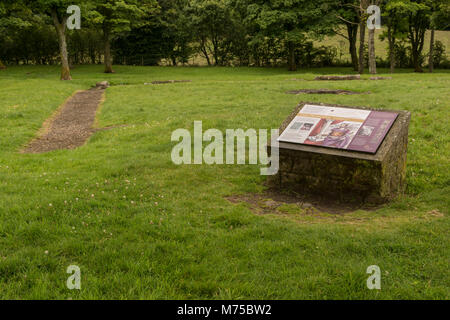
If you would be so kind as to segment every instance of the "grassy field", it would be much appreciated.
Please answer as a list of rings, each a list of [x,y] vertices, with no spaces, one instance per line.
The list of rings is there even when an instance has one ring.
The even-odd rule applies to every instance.
[[[283,69],[229,68],[116,67],[117,74],[103,75],[101,65],[73,69],[73,82],[60,82],[57,67],[12,67],[0,72],[0,299],[182,299],[280,299],[450,299],[450,232],[450,139],[448,122],[450,118],[450,72],[438,71],[433,74],[415,74],[403,69],[389,81],[359,81],[335,82],[289,81],[294,78],[310,80],[318,74],[347,74],[350,69],[316,69],[289,73]],[[192,130],[194,120],[203,120],[203,128],[276,128],[301,100],[412,111],[408,151],[407,177],[408,187],[404,197],[376,211],[359,211],[338,215],[320,213],[309,215],[299,209],[286,214],[255,215],[246,204],[231,204],[226,196],[263,192],[265,178],[259,175],[259,165],[175,166],[171,160],[171,132],[179,127]],[[20,149],[36,135],[42,124],[74,91],[88,88],[100,80],[109,80],[113,86],[106,91],[106,100],[97,116],[99,127],[126,124],[130,126],[95,133],[85,146],[72,151],[60,151],[36,155],[19,153]],[[371,95],[350,96],[306,95],[302,97],[283,93],[289,90],[321,87],[365,91],[372,91]],[[70,264],[81,267],[81,291],[66,289],[67,268]],[[368,290],[366,268],[370,265],[379,265],[382,273],[381,290]],[[194,82],[163,85],[143,85],[146,81],[187,78]]]
[[[334,47],[338,49],[338,58],[344,60],[351,61],[349,50],[349,45],[347,40],[341,36],[337,35],[326,37],[321,40],[314,41],[315,46],[320,46],[322,45],[330,47]],[[375,30],[375,46],[376,56],[381,58],[388,61],[388,43],[387,39],[383,41],[380,39],[380,35],[386,30]],[[435,41],[441,41],[446,48],[446,52],[447,58],[450,58],[450,31],[435,31]],[[422,53],[425,57],[429,52],[430,38],[431,32],[427,31],[425,35],[424,49]],[[357,37],[357,48],[359,48],[359,34]],[[366,42],[368,38],[368,31],[366,31]],[[340,31],[344,34],[346,34],[346,30]]]
[[[337,57],[339,61],[351,63],[351,58],[349,52],[349,45],[348,40],[339,35],[332,36],[328,36],[313,41],[315,47],[325,46],[337,48]],[[388,54],[388,40],[380,40],[380,35],[385,31],[383,30],[375,30],[375,46],[376,56],[388,62],[389,55]],[[450,59],[450,31],[439,31],[435,31],[435,40],[442,42],[446,49],[446,53],[447,59]],[[203,66],[207,65],[206,59],[201,55],[194,55],[189,62],[192,65],[198,65]],[[427,57],[429,50],[430,38],[431,32],[427,31],[425,34],[424,48],[422,54]],[[172,61],[165,61],[164,65],[171,65]],[[359,48],[359,33],[357,36],[357,48]],[[341,31],[342,34],[346,34],[345,27]],[[366,42],[368,38],[368,29],[366,32]],[[424,66],[429,62],[426,58]]]

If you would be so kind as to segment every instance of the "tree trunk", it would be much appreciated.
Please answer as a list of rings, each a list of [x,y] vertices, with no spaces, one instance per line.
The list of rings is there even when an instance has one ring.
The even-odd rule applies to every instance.
[[[392,26],[390,25],[388,25],[387,33],[388,35],[389,51],[390,69],[390,73],[394,73],[395,65],[396,64],[395,57],[395,38],[393,35]]]
[[[104,73],[114,73],[112,66],[111,46],[110,43],[110,31],[107,26],[103,28],[104,38],[104,57],[105,69]]]
[[[433,58],[434,52],[434,45],[435,31],[433,28],[431,31],[430,45],[429,56],[429,71],[431,74],[434,70],[434,62]]]
[[[423,70],[421,66],[420,56],[422,51],[422,47],[419,40],[416,41],[412,41],[411,50],[411,52],[413,60],[413,64],[415,72],[423,73]]]
[[[423,71],[423,70],[420,64],[420,59],[419,55],[420,55],[418,51],[416,50],[412,50],[413,63],[415,72],[422,73]]]
[[[364,74],[364,55],[365,35],[366,31],[367,15],[366,11],[368,6],[368,0],[360,0],[360,9],[359,7],[360,13],[360,21],[359,30],[360,34],[359,41],[359,59],[358,70],[360,74]]]
[[[364,54],[365,34],[365,28],[366,26],[365,21],[361,21],[360,24],[359,33],[360,31],[359,40],[359,52],[358,71],[361,74],[365,73],[364,72]]]
[[[206,46],[206,41],[203,37],[201,40],[201,42],[200,49],[204,56],[207,61],[208,66],[211,66],[211,62]]]
[[[213,46],[213,51],[214,65],[216,66],[221,65],[220,59],[219,56],[219,48],[218,41],[214,39],[212,40]]]
[[[359,50],[358,73],[363,74],[364,72],[364,54],[365,34],[365,24],[363,21],[360,25]]]
[[[369,55],[369,70],[370,74],[376,74],[377,72],[376,67],[376,63],[375,44],[375,29],[369,29],[369,39],[368,43]]]
[[[91,63],[95,65],[96,63],[96,61],[95,52],[94,52],[90,54]]]
[[[346,24],[348,37],[349,45],[349,51],[351,58],[351,60],[354,71],[358,71],[359,70],[358,65],[358,57],[356,44],[358,28],[358,25],[348,24]]]
[[[288,41],[288,70],[291,71],[296,71],[297,69],[297,67],[295,59],[295,46],[294,42],[290,41]]]
[[[390,59],[390,73],[394,73],[395,68],[396,64],[395,51],[395,45],[393,40],[389,45],[390,47],[390,51],[389,55]]]
[[[257,55],[256,54],[254,58],[255,60],[255,65],[256,67],[260,67],[261,65],[261,61],[259,56]]]
[[[424,18],[418,15],[414,16],[411,13],[409,16],[409,30],[408,37],[411,43],[411,52],[413,60],[413,65],[416,72],[423,72],[421,65],[421,54],[423,50],[426,29],[423,22]]]
[[[213,51],[214,64],[215,66],[219,66],[221,63],[220,64],[220,59],[217,53],[217,48],[214,48]]]
[[[208,66],[211,66],[211,61],[206,49],[202,48],[202,50],[201,50],[203,54],[207,61]]]
[[[66,28],[66,24],[67,18],[63,18],[60,23],[56,10],[52,10],[51,14],[53,19],[55,28],[58,35],[60,53],[61,63],[61,80],[72,80],[70,73],[70,68],[68,60],[68,55],[66,38],[66,34],[65,32]]]

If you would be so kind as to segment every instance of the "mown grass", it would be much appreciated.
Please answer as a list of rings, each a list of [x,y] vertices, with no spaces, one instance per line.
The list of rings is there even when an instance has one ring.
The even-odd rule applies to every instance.
[[[450,73],[438,70],[435,74],[415,74],[403,69],[389,81],[310,82],[317,74],[348,74],[348,69],[313,69],[290,73],[283,69],[219,68],[116,67],[117,74],[103,75],[101,65],[73,69],[73,82],[60,82],[57,67],[13,67],[0,72],[0,280],[0,298],[17,299],[181,299],[238,299],[242,298],[267,299],[446,299],[450,298],[449,249],[449,97]],[[171,132],[179,127],[192,130],[194,120],[203,120],[203,128],[277,128],[300,100],[407,110],[412,112],[408,149],[407,192],[404,197],[376,211],[358,211],[339,216],[322,213],[311,215],[292,208],[262,216],[253,214],[246,204],[231,204],[224,198],[231,195],[262,192],[265,178],[259,175],[259,166],[207,165],[175,166],[171,160]],[[114,85],[106,91],[106,99],[98,115],[98,126],[131,125],[95,133],[86,145],[76,150],[66,150],[37,155],[19,154],[20,148],[36,135],[42,124],[74,90],[86,89],[99,80],[108,80]],[[323,87],[373,92],[362,96],[296,96],[284,94],[289,90]],[[66,289],[66,267],[77,264],[81,269],[82,289],[73,291]],[[382,273],[382,289],[370,291],[366,286],[366,267],[380,265]],[[194,82],[163,85],[143,85],[146,81],[188,78]]]

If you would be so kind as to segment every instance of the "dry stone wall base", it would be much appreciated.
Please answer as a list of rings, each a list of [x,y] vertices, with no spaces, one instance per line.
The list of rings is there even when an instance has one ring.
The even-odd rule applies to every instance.
[[[350,75],[338,76],[328,75],[318,76],[314,79],[317,80],[361,80],[361,77],[358,73],[358,75]]]
[[[346,90],[334,89],[302,89],[300,90],[294,90],[288,91],[285,93],[290,94],[296,94],[294,95],[303,94],[327,94],[346,95],[352,95],[365,94],[369,94],[372,92],[359,92]]]

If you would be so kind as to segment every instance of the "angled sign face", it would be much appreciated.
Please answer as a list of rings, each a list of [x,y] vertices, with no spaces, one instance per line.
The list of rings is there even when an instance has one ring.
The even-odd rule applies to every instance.
[[[383,111],[375,111],[328,106],[306,104],[294,118],[280,136],[277,141],[292,143],[333,148],[370,153],[375,154],[397,117],[398,113]]]

